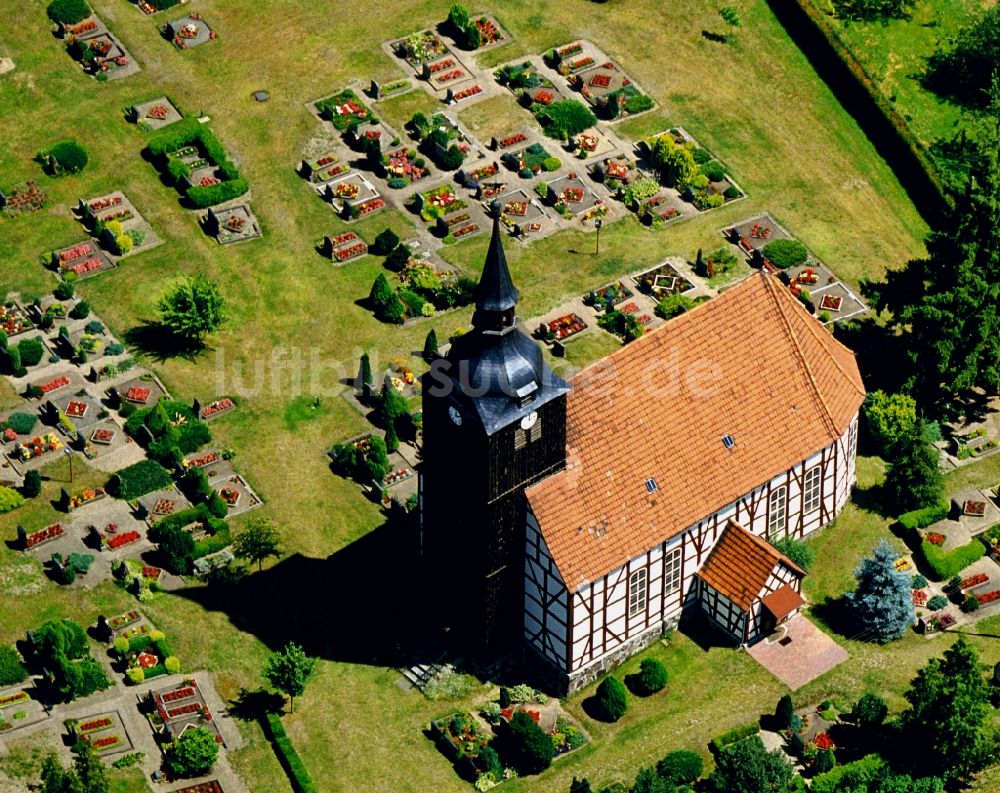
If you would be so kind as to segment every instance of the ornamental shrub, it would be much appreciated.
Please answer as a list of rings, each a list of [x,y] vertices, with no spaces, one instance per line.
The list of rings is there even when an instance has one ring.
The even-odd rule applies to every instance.
[[[164,661],[164,667],[166,668],[167,672],[173,674],[179,672],[181,667],[179,659],[175,656],[167,656]]]
[[[268,712],[266,716],[266,728],[265,732],[272,741],[276,752],[283,767],[291,782],[296,793],[318,793],[318,788],[311,778],[305,766],[287,735],[278,713]]]
[[[75,174],[83,170],[88,162],[88,156],[85,148],[73,140],[58,142],[47,151],[50,163],[55,163],[57,173]]]
[[[916,573],[911,580],[911,588],[916,590],[917,589],[921,589],[928,585],[927,579],[922,575]]]
[[[785,694],[778,701],[775,712],[775,716],[778,728],[783,730],[790,729],[792,718],[794,715],[794,707],[790,695]]]
[[[393,294],[388,303],[379,315],[379,319],[385,322],[396,324],[403,324],[406,317],[406,309],[404,303],[398,295]]]
[[[542,161],[541,166],[544,171],[551,172],[559,169],[562,164],[558,158],[554,157],[547,157]]]
[[[935,580],[946,580],[958,574],[965,568],[981,558],[985,553],[985,547],[977,538],[967,544],[946,552],[942,550],[940,546],[933,545],[925,540],[921,542],[920,551]]]
[[[605,720],[612,722],[618,721],[625,713],[628,707],[627,693],[623,683],[613,676],[607,676],[599,685],[596,692],[596,702],[598,711]]]
[[[700,167],[701,173],[707,177],[710,182],[721,182],[725,177],[725,172],[721,164],[715,161],[706,164]]]
[[[53,296],[58,300],[63,301],[71,299],[74,295],[75,288],[73,283],[64,281],[58,284],[53,291]]]
[[[79,300],[69,312],[69,317],[75,319],[83,319],[90,315],[91,308],[88,302],[84,300]]]
[[[655,313],[657,316],[667,320],[684,313],[695,305],[692,299],[684,295],[677,293],[672,293],[658,302],[655,308]]]
[[[178,777],[190,777],[201,776],[210,770],[218,757],[219,747],[213,734],[204,727],[194,727],[184,731],[180,737],[166,750],[165,757],[168,768]]]
[[[385,262],[387,268],[394,271],[400,271],[408,263],[411,253],[410,249],[406,245],[398,244],[388,255]]]
[[[22,506],[24,502],[24,497],[15,490],[7,487],[0,486],[0,514],[4,514]]]
[[[509,734],[513,759],[518,771],[523,774],[537,774],[550,766],[554,755],[553,741],[526,711],[520,710],[514,713],[509,725]]]
[[[704,766],[702,757],[696,752],[688,750],[678,750],[669,753],[657,763],[656,769],[658,774],[666,781],[674,785],[688,785],[693,783],[702,775]]]
[[[188,189],[187,198],[195,208],[207,208],[241,196],[249,191],[249,182],[244,176],[230,180],[221,182],[215,185],[205,186],[195,185]]]
[[[888,708],[885,700],[875,693],[867,692],[859,698],[852,710],[852,717],[858,726],[864,728],[880,726],[884,721],[888,713]]]
[[[36,470],[30,470],[25,474],[21,489],[22,495],[27,499],[35,498],[41,494],[42,486],[42,481],[41,474]]]
[[[547,106],[542,106],[536,115],[548,136],[555,138],[573,137],[593,126],[597,120],[593,113],[582,103],[574,99],[558,100]]]
[[[386,228],[376,236],[371,248],[371,252],[377,255],[387,255],[394,250],[399,244],[400,240],[397,234],[391,228]]]
[[[172,484],[172,479],[169,473],[158,463],[152,460],[143,460],[127,467],[114,474],[108,483],[107,487],[109,494],[126,501],[131,501],[149,493],[168,487]]]
[[[947,596],[938,594],[929,599],[926,605],[929,610],[933,611],[937,611],[947,606],[949,602]]]
[[[0,686],[8,686],[15,685],[22,682],[27,679],[28,673],[17,650],[13,647],[5,645],[0,645]]]
[[[796,240],[790,239],[780,239],[767,243],[762,250],[763,256],[776,266],[782,269],[786,269],[800,265],[806,261],[808,252],[804,244]]]
[[[35,338],[27,339],[21,341],[18,346],[20,354],[22,366],[27,367],[34,366],[40,363],[45,353],[45,349],[39,336]]]
[[[119,655],[123,656],[129,651],[129,640],[124,637],[119,637],[114,640],[113,646],[115,650]]]
[[[774,543],[773,546],[780,552],[797,565],[807,571],[811,568],[815,558],[814,548],[803,542],[790,537],[786,537]]]
[[[5,427],[12,429],[19,434],[24,435],[31,433],[37,423],[37,415],[21,412],[15,412],[10,415],[4,423]]]
[[[642,694],[647,695],[658,692],[664,688],[668,681],[668,673],[666,668],[658,659],[647,658],[642,661],[640,665],[639,680],[638,688]]]
[[[67,24],[74,24],[83,20],[93,13],[86,0],[53,0],[49,5],[47,9],[47,14],[53,22]]]
[[[907,394],[899,393],[891,394],[881,390],[876,390],[868,394],[864,401],[863,410],[866,428],[878,446],[882,454],[890,454],[894,446],[905,436],[912,433],[917,421],[916,404],[915,399]]]
[[[919,528],[924,528],[948,517],[950,510],[950,505],[946,500],[934,505],[898,515],[898,522],[906,529],[912,531]]]

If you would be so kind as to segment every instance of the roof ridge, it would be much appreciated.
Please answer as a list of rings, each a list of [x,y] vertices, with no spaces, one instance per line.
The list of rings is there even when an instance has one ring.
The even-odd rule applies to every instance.
[[[812,393],[822,408],[821,412],[828,429],[836,436],[840,434],[837,429],[832,413],[823,395],[807,358],[801,347],[800,343],[789,318],[781,304],[784,296],[779,294],[774,285],[769,281],[771,277],[762,270],[761,277],[765,279],[766,290],[771,295],[793,347],[801,363],[810,383]]]

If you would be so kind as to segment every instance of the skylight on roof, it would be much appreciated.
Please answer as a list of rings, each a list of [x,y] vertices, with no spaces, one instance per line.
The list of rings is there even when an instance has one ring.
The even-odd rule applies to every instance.
[[[658,484],[654,478],[650,477],[645,480],[645,485],[648,492],[651,493],[658,491]]]
[[[732,449],[735,445],[735,440],[732,435],[728,434],[722,435],[722,441],[726,449]]]

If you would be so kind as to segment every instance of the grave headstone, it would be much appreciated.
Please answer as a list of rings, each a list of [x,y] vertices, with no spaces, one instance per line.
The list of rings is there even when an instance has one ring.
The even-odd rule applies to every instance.
[[[552,351],[553,355],[561,358],[565,356],[565,346],[563,342],[557,340],[553,342]]]
[[[370,95],[373,99],[377,100],[382,98],[381,87],[376,80],[372,79],[371,82],[369,91]]]
[[[446,93],[445,102],[447,104],[453,104],[455,100],[454,99],[454,93],[453,89],[449,88]]]
[[[120,393],[116,387],[113,386],[107,389],[107,393],[109,401],[109,406],[114,409],[120,408],[122,404],[122,399]]]
[[[97,634],[100,639],[105,642],[110,642],[112,635],[112,631],[105,616],[103,614],[98,616],[97,625]]]
[[[192,411],[196,417],[200,418],[202,407],[200,400],[198,398],[194,398],[192,404]]]
[[[146,519],[150,512],[143,501],[139,501],[134,511],[134,516],[136,519],[141,521]]]
[[[429,62],[424,62],[422,68],[421,73],[421,77],[425,80],[430,80],[431,74],[430,66]]]
[[[60,493],[59,508],[67,513],[71,511],[71,495],[65,487],[60,487]]]
[[[152,433],[147,426],[141,425],[136,433],[135,439],[137,443],[144,447],[148,447],[155,439]]]
[[[269,92],[261,90],[253,92],[253,97],[257,102],[262,103],[269,101],[270,96]]]

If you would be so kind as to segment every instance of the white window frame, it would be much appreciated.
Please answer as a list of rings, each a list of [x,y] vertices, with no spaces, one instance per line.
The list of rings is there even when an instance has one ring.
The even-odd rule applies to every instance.
[[[849,450],[849,456],[852,461],[855,459],[857,448],[857,422],[856,420],[850,425],[848,438]]]
[[[647,571],[644,567],[630,574],[628,581],[628,614],[630,618],[644,613],[646,606],[648,594],[648,584]]]
[[[768,538],[780,539],[786,536],[788,527],[787,502],[787,485],[781,485],[770,492],[768,499]]]
[[[821,496],[822,474],[821,466],[817,465],[806,471],[803,480],[803,513],[809,513],[818,509],[821,504]]]
[[[682,548],[678,547],[667,552],[664,559],[664,594],[670,594],[680,589],[683,575],[682,564]]]

